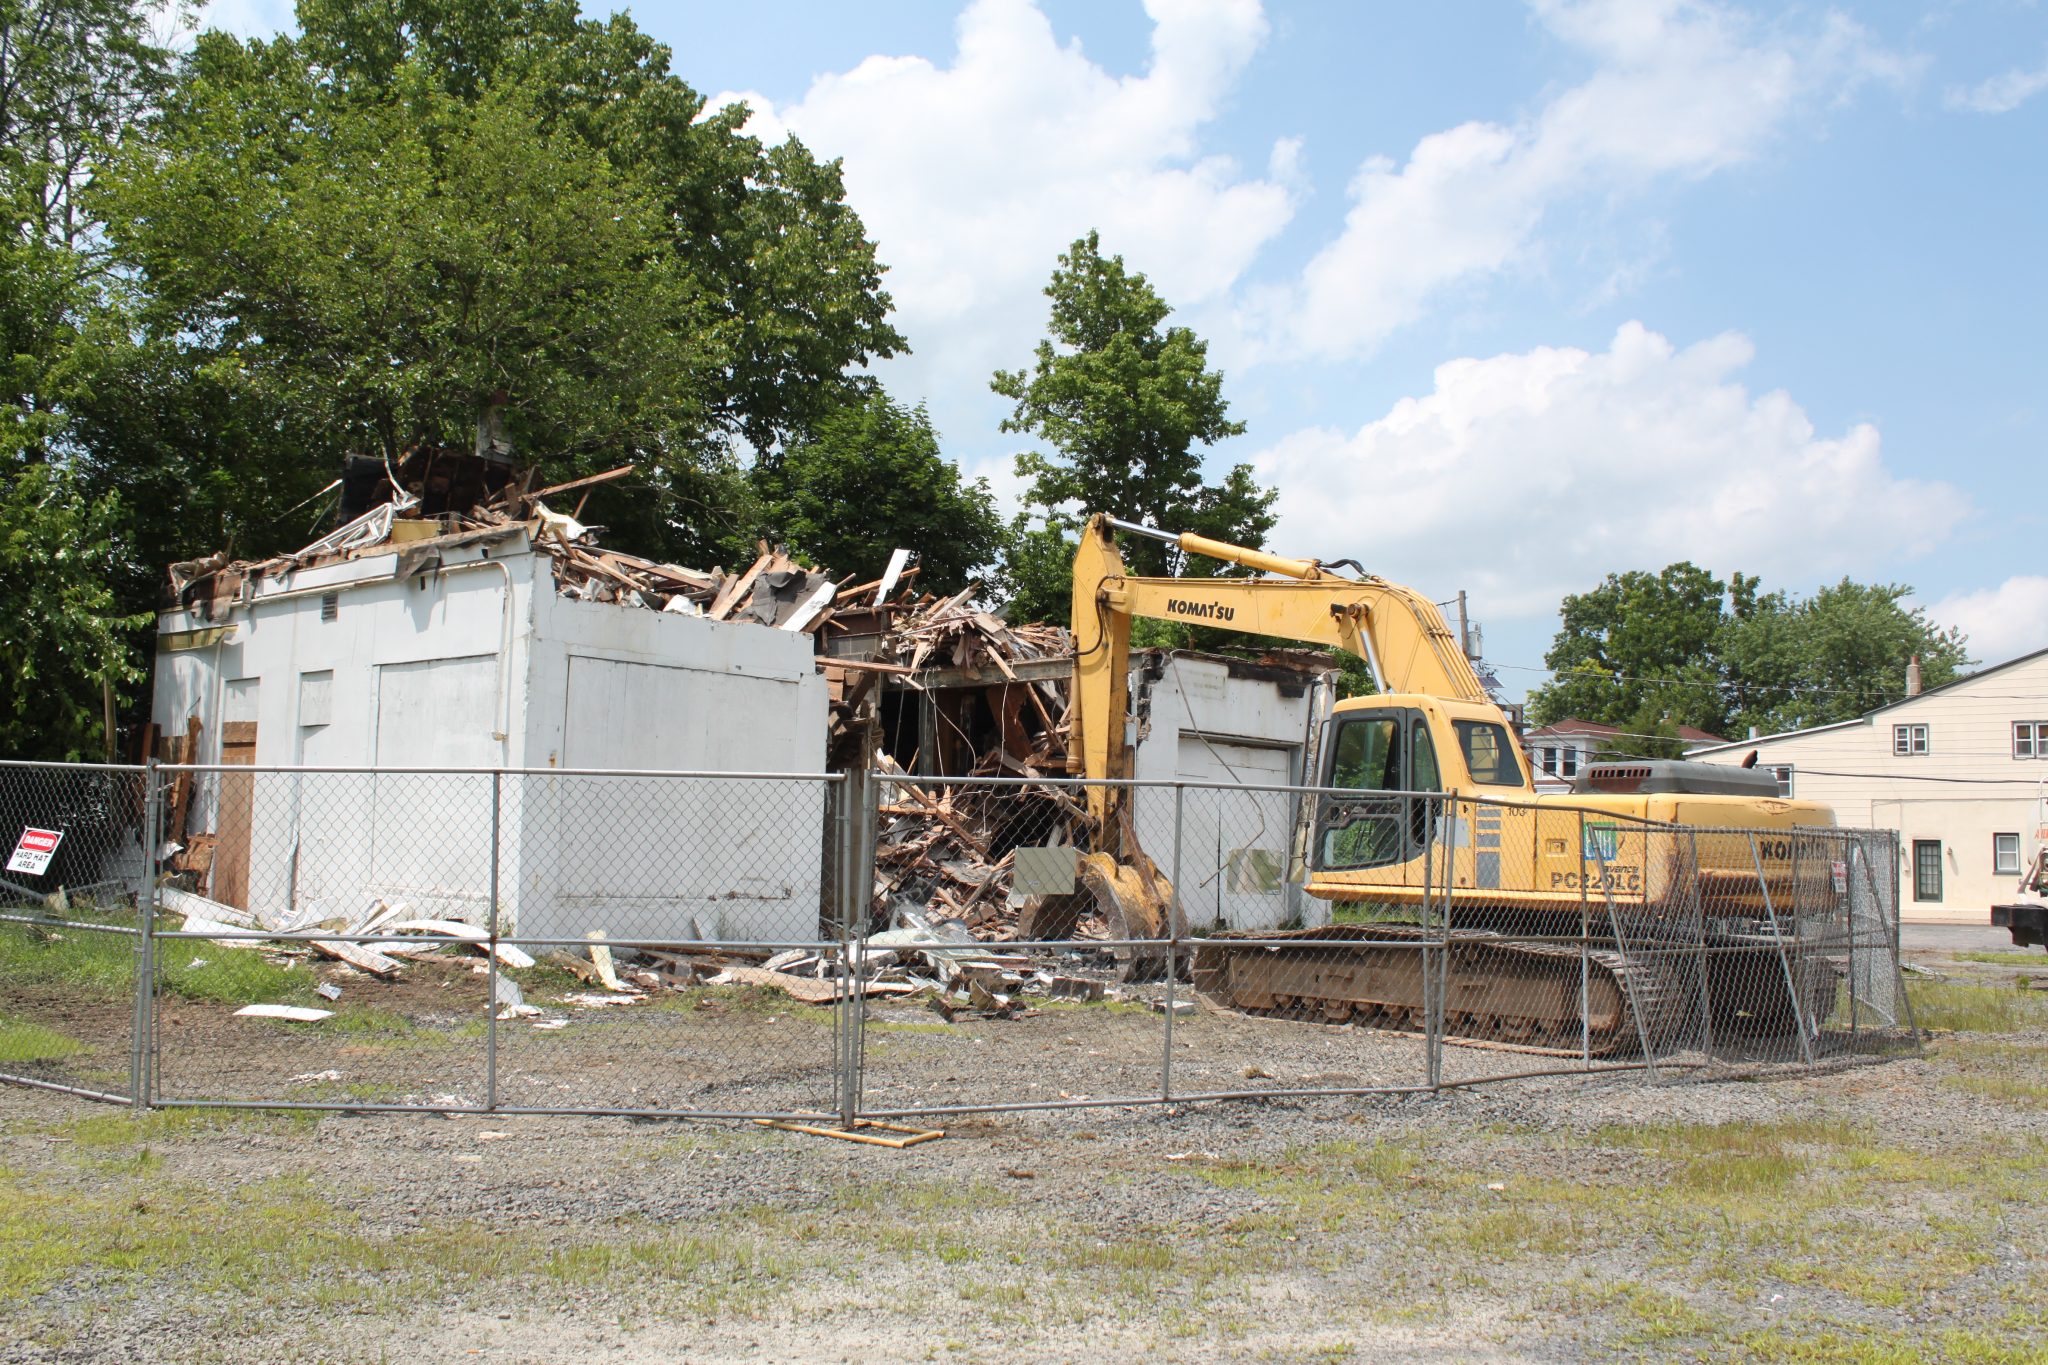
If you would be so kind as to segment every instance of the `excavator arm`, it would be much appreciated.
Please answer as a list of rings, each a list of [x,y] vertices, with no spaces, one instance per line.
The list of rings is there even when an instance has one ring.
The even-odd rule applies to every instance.
[[[1086,525],[1074,560],[1072,618],[1076,655],[1069,770],[1104,782],[1085,789],[1096,848],[1081,859],[1080,877],[1112,917],[1113,937],[1149,941],[1163,936],[1176,903],[1170,886],[1137,841],[1127,788],[1113,784],[1132,775],[1124,722],[1128,707],[1130,625],[1138,617],[1205,625],[1278,639],[1335,646],[1366,659],[1380,688],[1476,705],[1499,717],[1434,603],[1403,587],[1374,577],[1348,578],[1329,572],[1316,561],[1287,558],[1194,535],[1162,532],[1096,514]],[[1163,540],[1186,552],[1277,576],[1266,578],[1149,578],[1129,575],[1113,536],[1117,531]]]
[[[1070,768],[1092,779],[1129,777],[1122,719],[1127,712],[1130,626],[1135,617],[1185,622],[1285,640],[1335,646],[1366,659],[1381,690],[1491,705],[1470,663],[1433,602],[1407,588],[1373,577],[1354,579],[1331,574],[1316,561],[1286,558],[1193,535],[1157,531],[1097,514],[1089,519],[1074,560],[1072,622],[1076,651],[1075,734],[1070,741]],[[1165,541],[1187,552],[1281,576],[1269,579],[1136,577],[1128,574],[1113,535],[1117,530]],[[1109,793],[1099,788],[1090,790],[1091,812],[1106,816]]]

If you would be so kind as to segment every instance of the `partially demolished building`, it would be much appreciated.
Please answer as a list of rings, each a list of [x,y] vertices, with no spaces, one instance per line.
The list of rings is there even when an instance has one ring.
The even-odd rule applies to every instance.
[[[626,779],[571,778],[584,770],[810,774],[869,766],[904,775],[885,808],[873,903],[878,928],[908,902],[989,938],[1090,931],[1088,914],[1034,924],[1035,898],[1014,885],[1015,846],[1088,844],[1088,828],[1070,794],[1029,783],[999,789],[948,787],[949,777],[1065,777],[1070,640],[1059,627],[1009,624],[977,606],[972,589],[942,598],[918,593],[904,552],[877,581],[835,580],[768,547],[743,573],[701,572],[619,553],[548,503],[630,470],[537,490],[503,458],[480,452],[417,451],[395,470],[354,471],[340,528],[298,552],[264,561],[179,564],[159,622],[154,751],[164,760],[256,766],[260,776],[196,783],[171,811],[172,868],[201,894],[275,922],[354,912],[366,897],[406,902],[416,916],[486,922],[491,882],[475,848],[491,817],[488,781],[431,783],[389,770],[531,769],[564,777],[521,778],[523,800],[498,799],[498,903],[507,930],[542,938],[604,921],[642,936],[775,942],[813,938],[824,910],[825,787],[819,783],[664,783],[641,856],[626,856],[601,812],[566,808],[616,800]],[[1156,650],[1134,664],[1132,733],[1139,779],[1281,786],[1310,776],[1316,730],[1331,700],[1329,659],[1291,651],[1248,660]],[[1221,872],[1182,887],[1190,925],[1253,929],[1300,921],[1322,910],[1287,877],[1296,803],[1278,792],[1183,802],[1181,830]],[[285,767],[364,768],[348,801],[311,801]],[[1176,825],[1172,791],[1144,792],[1135,812],[1148,845],[1168,847]]]

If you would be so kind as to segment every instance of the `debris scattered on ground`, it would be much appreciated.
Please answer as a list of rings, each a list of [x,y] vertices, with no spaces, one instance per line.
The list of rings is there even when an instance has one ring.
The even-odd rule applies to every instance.
[[[277,1004],[252,1004],[234,1011],[236,1017],[270,1018],[296,1022],[313,1022],[331,1017],[333,1012],[328,1010]]]
[[[922,1130],[902,1125],[873,1120],[855,1120],[851,1128],[836,1128],[813,1124],[771,1119],[756,1119],[755,1123],[765,1127],[895,1149],[900,1149],[945,1137],[945,1130]]]

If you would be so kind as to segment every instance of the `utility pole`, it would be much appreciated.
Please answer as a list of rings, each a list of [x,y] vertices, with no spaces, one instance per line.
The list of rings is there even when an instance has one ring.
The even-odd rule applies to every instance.
[[[1467,614],[1467,592],[1461,588],[1457,594],[1458,629],[1461,650],[1468,660],[1472,657],[1472,653]]]

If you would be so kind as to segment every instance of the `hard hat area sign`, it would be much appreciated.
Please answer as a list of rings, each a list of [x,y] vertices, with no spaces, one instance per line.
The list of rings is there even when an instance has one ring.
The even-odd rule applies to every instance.
[[[63,836],[63,831],[25,827],[6,867],[7,871],[38,876],[45,874]]]

